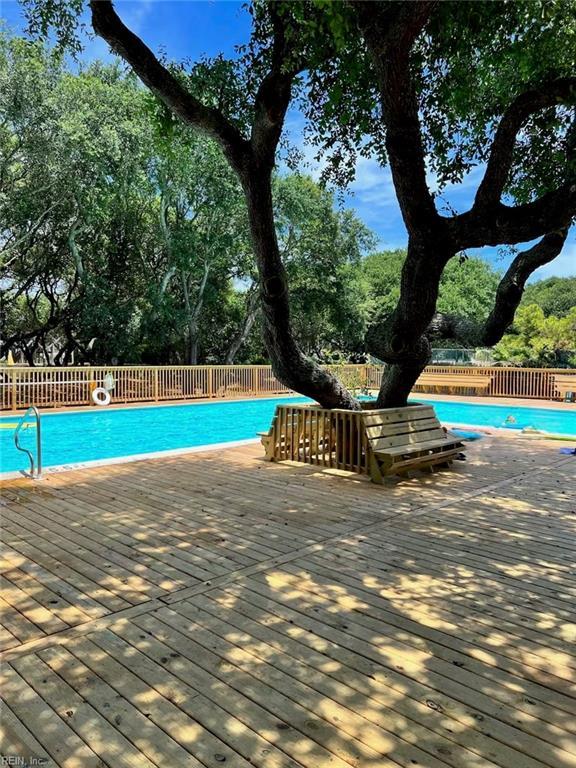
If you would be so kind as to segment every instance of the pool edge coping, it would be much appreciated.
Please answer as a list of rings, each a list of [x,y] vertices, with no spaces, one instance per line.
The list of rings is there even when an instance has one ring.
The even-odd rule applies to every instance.
[[[43,470],[40,478],[32,478],[22,471],[13,471],[0,474],[0,482],[21,479],[41,480],[46,474],[55,474],[72,471],[165,458],[175,457],[190,454],[229,449],[258,443],[260,439],[256,437],[237,441],[222,442],[147,453],[81,462],[47,467]],[[449,429],[458,429],[476,431],[484,437],[499,436],[505,436],[517,438],[535,438],[558,442],[576,440],[576,435],[557,436],[553,433],[535,432],[525,432],[511,428],[493,427],[482,425],[466,424],[450,422],[443,422],[443,426]]]
[[[0,474],[0,482],[18,479],[28,479],[41,480],[44,475],[78,470],[89,469],[117,464],[123,464],[162,458],[168,458],[193,453],[198,453],[232,448],[257,443],[260,438],[247,438],[243,440],[215,443],[146,453],[100,459],[61,465],[55,465],[43,468],[41,478],[32,478],[22,471],[12,471]]]

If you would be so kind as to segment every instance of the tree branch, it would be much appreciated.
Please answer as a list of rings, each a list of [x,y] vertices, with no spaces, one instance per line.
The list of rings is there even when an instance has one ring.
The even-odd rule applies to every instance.
[[[290,103],[292,83],[302,65],[288,65],[287,61],[293,50],[288,38],[286,25],[282,15],[271,3],[269,11],[273,27],[272,60],[270,70],[263,79],[257,92],[255,100],[255,112],[250,141],[254,157],[265,163],[271,169],[274,163],[275,153],[280,137],[286,112]]]
[[[552,96],[542,89],[528,92],[517,98],[503,117],[495,137],[485,175],[479,188],[472,209],[466,213],[452,218],[448,224],[458,248],[463,249],[487,245],[510,244],[529,241],[570,226],[576,211],[576,116],[567,134],[565,143],[566,157],[563,183],[556,189],[527,204],[506,207],[499,199],[509,174],[517,133],[525,119],[533,112],[546,106],[567,101],[576,96],[576,77],[554,81],[550,87]]]
[[[513,322],[514,316],[522,298],[526,282],[536,269],[550,262],[559,255],[567,238],[568,228],[548,233],[535,245],[515,257],[498,285],[494,306],[485,321],[443,313],[435,313],[426,334],[430,338],[453,339],[465,344],[475,346],[493,346],[500,341],[506,331]]]
[[[576,183],[568,182],[530,203],[517,206],[509,206],[499,203],[488,214],[473,209],[449,220],[449,226],[453,231],[453,238],[459,250],[489,245],[514,244],[532,240],[570,225],[576,211]]]
[[[537,268],[550,262],[559,255],[567,238],[568,227],[559,231],[548,233],[535,245],[526,251],[517,255],[501,280],[497,290],[495,304],[483,327],[480,343],[491,347],[500,340],[513,321],[515,312],[521,300],[525,286],[527,280]]]
[[[234,168],[240,170],[245,160],[248,143],[237,128],[218,110],[206,106],[187,91],[174,75],[163,65],[137,35],[127,28],[117,14],[110,0],[90,0],[93,27],[96,33],[108,42],[111,48],[130,64],[142,81],[176,114],[185,122],[201,130],[218,141]]]
[[[412,45],[428,21],[436,3],[430,0],[422,0],[418,2],[395,2],[389,3],[353,2],[358,24],[374,62],[378,79],[383,118],[386,128],[386,146],[395,189],[405,224],[411,235],[428,235],[441,220],[426,182],[426,163],[418,113],[418,100],[410,69],[410,56]]]
[[[545,108],[568,102],[573,98],[576,90],[576,78],[562,78],[542,85],[540,88],[523,93],[514,100],[505,112],[500,122],[493,141],[484,177],[477,191],[473,208],[479,210],[499,203],[510,171],[518,132],[530,115]]]

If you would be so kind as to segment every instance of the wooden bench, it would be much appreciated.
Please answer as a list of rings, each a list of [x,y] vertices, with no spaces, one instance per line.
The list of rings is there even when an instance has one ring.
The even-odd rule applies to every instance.
[[[484,392],[490,387],[492,380],[492,376],[488,374],[476,373],[471,374],[455,373],[433,373],[423,372],[417,381],[415,386],[424,387],[444,387],[450,390],[459,389],[471,389]]]
[[[555,374],[553,377],[554,388],[558,391],[562,398],[566,400],[571,393],[573,399],[576,392],[576,375],[569,375]]]
[[[364,417],[365,428],[370,450],[370,461],[369,468],[372,481],[382,484],[384,477],[395,474],[404,474],[411,470],[431,469],[435,466],[449,466],[452,461],[465,447],[458,438],[449,437],[437,418],[432,406],[417,405],[403,408],[365,412]]]
[[[265,450],[265,460],[273,462],[276,450],[276,425],[277,417],[275,413],[269,431],[260,431],[256,433],[259,438]]]
[[[326,432],[330,424],[324,420],[320,421],[314,409],[309,410],[305,423],[299,413],[284,414],[281,408],[277,408],[269,430],[256,433],[265,449],[265,460],[270,461],[277,460],[280,455],[298,462],[302,450],[305,450],[309,458],[313,452],[322,452],[327,437]]]

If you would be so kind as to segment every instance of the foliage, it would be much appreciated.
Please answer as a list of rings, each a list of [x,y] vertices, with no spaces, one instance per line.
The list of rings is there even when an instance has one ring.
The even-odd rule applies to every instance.
[[[525,304],[536,304],[542,308],[545,316],[554,315],[558,317],[564,317],[576,304],[576,277],[553,277],[530,284],[526,289],[521,303]]]
[[[343,185],[352,178],[358,153],[393,164],[393,176],[412,244],[427,242],[419,255],[413,250],[408,266],[420,277],[400,280],[401,256],[375,255],[360,266],[359,255],[369,246],[369,235],[349,212],[335,213],[332,198],[310,181],[297,176],[277,181],[274,204],[278,236],[290,282],[294,333],[306,352],[320,358],[344,349],[361,352],[364,329],[392,314],[397,354],[423,364],[426,345],[420,343],[435,310],[475,321],[488,315],[498,279],[483,262],[453,258],[452,240],[442,249],[436,244],[444,223],[419,221],[417,184],[402,184],[411,194],[401,195],[397,179],[428,167],[438,192],[487,161],[500,118],[518,94],[571,74],[576,48],[576,10],[566,0],[531,0],[527,3],[486,2],[437,4],[427,24],[398,60],[410,61],[396,103],[387,102],[379,53],[392,51],[389,42],[366,53],[372,42],[358,16],[367,5],[375,21],[402,17],[403,4],[354,4],[307,0],[301,3],[253,3],[253,37],[237,63],[222,58],[168,67],[205,111],[190,121],[220,139],[227,157],[244,169],[250,129],[256,114],[266,115],[279,131],[292,91],[308,118],[307,135],[328,158],[327,175]],[[5,241],[13,300],[25,297],[22,327],[32,319],[49,332],[61,327],[71,348],[102,355],[116,348],[124,354],[196,360],[201,347],[216,349],[234,336],[255,279],[237,184],[210,141],[192,136],[155,100],[111,68],[81,72],[84,83],[63,72],[58,58],[37,48],[35,55],[52,59],[38,65],[41,87],[30,77],[30,103],[44,104],[46,112],[31,119],[33,140],[21,159],[7,167],[13,190],[7,197]],[[505,202],[527,202],[559,186],[575,169],[566,163],[565,145],[573,113],[560,102],[531,112],[517,135],[510,173],[496,200],[476,211],[487,214],[481,225],[468,227],[487,243],[518,242],[529,238],[507,233],[499,220],[488,222],[503,192]],[[55,22],[60,43],[74,47],[78,0],[27,0],[32,31],[44,35]],[[392,110],[414,150],[415,167],[389,143],[384,129]],[[32,205],[45,150],[60,197],[41,195]],[[21,166],[30,169],[27,193],[15,201]],[[16,130],[5,126],[1,137],[11,158]],[[100,113],[94,107],[109,86],[119,89]],[[411,97],[410,72],[417,96],[412,113],[401,115]],[[48,123],[58,139],[52,149],[41,131]],[[279,331],[289,327],[287,310],[273,321]],[[95,114],[104,118],[102,136],[95,128]],[[31,328],[20,339],[45,337]],[[419,132],[424,146],[419,170]],[[138,71],[139,55],[128,59]],[[270,69],[275,77],[262,90]],[[257,348],[253,334],[245,348]],[[57,88],[47,87],[50,71]],[[277,146],[268,144],[268,162]],[[35,110],[23,110],[25,122]]]
[[[479,320],[487,315],[493,303],[500,275],[485,260],[478,258],[454,258],[448,264],[443,273],[440,284],[440,292],[437,306],[438,312],[461,318]],[[364,260],[363,269],[368,286],[368,295],[370,306],[369,314],[375,323],[392,312],[397,303],[400,293],[401,272],[406,256],[406,251],[400,249],[372,254]]]
[[[546,316],[542,308],[535,304],[525,304],[518,309],[512,329],[494,349],[496,359],[534,367],[547,366],[553,367],[576,366],[576,306],[573,306],[562,318],[551,315]]]
[[[297,336],[305,352],[321,359],[330,350],[361,351],[366,319],[357,309],[362,297],[358,279],[358,269],[362,254],[375,245],[374,237],[350,210],[335,210],[333,195],[316,184],[309,178],[296,174],[292,176],[277,179],[275,186],[275,208],[279,243],[288,274],[294,327]]]
[[[213,142],[175,122],[157,100],[117,65],[95,64],[72,74],[59,55],[40,45],[4,35],[0,36],[0,101],[5,118],[1,130],[0,234],[3,298],[3,339],[6,349],[55,358],[60,362],[75,360],[134,362],[221,362],[246,316],[246,290],[256,280],[244,204],[239,184]],[[350,211],[335,210],[333,196],[306,177],[298,175],[275,180],[277,228],[293,290],[295,323],[300,341],[310,353],[321,357],[325,348],[361,348],[364,327],[353,309],[357,301],[353,266],[373,243],[371,234]],[[256,324],[239,355],[239,360],[259,362],[267,360]]]
[[[531,0],[521,3],[481,0],[471,3],[447,0],[437,5],[424,32],[416,42],[412,65],[419,105],[422,132],[429,172],[434,176],[434,194],[440,194],[446,185],[461,182],[466,174],[486,161],[499,119],[514,96],[554,79],[572,76],[576,57],[576,6],[569,0]],[[336,54],[321,60],[318,54],[309,74],[307,91],[301,95],[300,106],[308,117],[307,135],[325,161],[325,177],[344,185],[354,178],[357,156],[377,158],[383,166],[389,161],[374,64],[356,32],[347,7],[355,4],[331,3],[332,21]],[[509,198],[522,203],[558,185],[565,173],[564,142],[573,118],[573,110],[559,105],[542,111],[529,118],[517,142],[512,170],[505,191]],[[317,47],[326,49],[326,38],[317,37]],[[311,2],[324,9],[324,3]]]

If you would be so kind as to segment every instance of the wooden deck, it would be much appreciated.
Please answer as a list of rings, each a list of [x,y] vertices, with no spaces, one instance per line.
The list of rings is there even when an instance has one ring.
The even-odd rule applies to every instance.
[[[311,467],[265,464],[259,446],[49,475],[43,483],[6,482],[3,494],[2,641],[3,755],[46,759],[44,765],[68,768],[231,767],[294,768],[355,767],[576,768],[576,541],[575,458],[558,454],[561,443],[497,437],[480,441],[452,470],[377,487],[361,478],[329,475]]]

